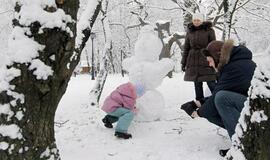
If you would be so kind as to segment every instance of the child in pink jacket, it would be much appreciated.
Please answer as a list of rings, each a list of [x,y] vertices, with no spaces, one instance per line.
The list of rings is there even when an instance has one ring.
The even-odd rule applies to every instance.
[[[136,99],[141,96],[145,93],[145,87],[141,84],[133,84],[129,82],[119,86],[106,98],[102,107],[102,110],[106,112],[107,114],[102,120],[104,124],[105,127],[109,128],[113,128],[112,122],[113,123],[117,121],[119,121],[118,122],[115,129],[115,136],[119,138],[127,139],[132,138],[131,134],[127,133],[128,128],[130,125],[134,117],[134,114],[137,110],[135,106],[136,102]]]

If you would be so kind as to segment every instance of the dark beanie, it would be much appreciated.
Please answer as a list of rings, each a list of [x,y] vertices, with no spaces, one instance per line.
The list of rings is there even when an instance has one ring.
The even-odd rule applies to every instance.
[[[217,67],[218,62],[219,64],[220,54],[221,50],[224,43],[223,41],[213,41],[209,43],[205,50],[203,50],[203,55],[205,56],[209,56],[213,58],[215,62],[215,63]]]

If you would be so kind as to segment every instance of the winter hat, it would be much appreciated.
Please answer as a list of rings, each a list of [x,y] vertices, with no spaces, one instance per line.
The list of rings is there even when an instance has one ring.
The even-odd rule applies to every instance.
[[[192,17],[192,20],[198,19],[202,21],[204,21],[204,15],[201,13],[194,13]]]
[[[145,92],[145,86],[139,83],[137,83],[133,86],[135,86],[136,93],[138,97],[141,97]]]
[[[219,62],[221,51],[222,48],[224,43],[223,41],[213,41],[211,42],[210,42],[205,50],[203,50],[203,55],[207,57],[208,56],[212,57],[214,60],[216,68]]]

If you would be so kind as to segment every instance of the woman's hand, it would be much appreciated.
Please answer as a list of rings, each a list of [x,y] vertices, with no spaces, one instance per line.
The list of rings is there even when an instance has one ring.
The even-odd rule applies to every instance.
[[[186,70],[186,66],[182,64],[181,68],[184,73]]]

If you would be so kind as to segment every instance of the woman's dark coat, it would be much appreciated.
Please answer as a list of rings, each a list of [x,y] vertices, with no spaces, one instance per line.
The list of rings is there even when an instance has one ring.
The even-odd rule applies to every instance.
[[[208,44],[212,41],[216,39],[214,30],[212,28],[212,23],[210,22],[203,22],[203,24],[198,27],[195,27],[191,22],[188,26],[188,29],[187,34],[185,39],[184,52],[183,52],[181,64],[186,67],[185,68],[185,73],[184,80],[187,81],[194,81],[198,82],[207,81],[211,81],[216,80],[216,74],[213,68],[209,66],[208,61],[207,63],[206,57],[201,54],[202,49],[206,48]]]

